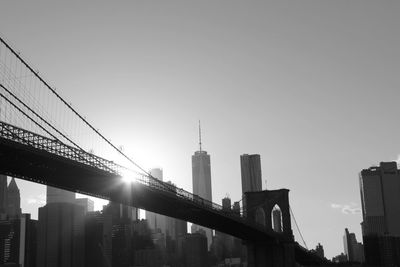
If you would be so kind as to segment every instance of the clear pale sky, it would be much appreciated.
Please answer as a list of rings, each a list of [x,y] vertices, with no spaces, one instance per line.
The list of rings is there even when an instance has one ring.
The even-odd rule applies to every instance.
[[[343,235],[345,226],[361,240],[360,229],[361,216],[358,177],[360,170],[383,161],[397,160],[400,150],[399,98],[400,94],[400,1],[224,1],[1,1],[0,6],[0,32],[51,84],[98,128],[116,144],[123,145],[128,154],[146,168],[163,167],[165,179],[191,191],[191,155],[198,149],[197,122],[200,118],[203,126],[203,147],[211,156],[213,202],[219,203],[227,193],[234,201],[241,199],[241,189],[239,155],[246,153],[256,153],[261,155],[263,177],[268,189],[289,188],[291,204],[309,249],[321,242],[328,258],[343,252]],[[37,213],[37,208],[43,203],[45,187],[17,180],[21,190],[23,212]]]

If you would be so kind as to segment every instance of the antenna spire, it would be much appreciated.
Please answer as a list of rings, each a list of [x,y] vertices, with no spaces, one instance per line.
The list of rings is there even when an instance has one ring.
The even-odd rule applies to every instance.
[[[199,149],[201,150],[199,150],[201,153],[202,149],[201,134],[201,128],[200,119],[199,122]]]

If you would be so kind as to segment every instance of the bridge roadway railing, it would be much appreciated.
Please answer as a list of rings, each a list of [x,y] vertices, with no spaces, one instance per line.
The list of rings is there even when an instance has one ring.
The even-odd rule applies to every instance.
[[[225,209],[220,205],[193,194],[181,188],[178,188],[171,183],[167,183],[146,175],[142,175],[142,176],[134,180],[138,182],[156,190],[167,194],[171,194],[175,197],[181,200],[194,204],[199,207],[213,212],[236,221],[240,223],[256,229],[260,231],[277,237],[280,236],[284,238],[283,234],[277,233],[271,229],[267,229],[264,225],[248,220],[239,213],[231,209]]]
[[[0,121],[0,138],[28,146],[54,154],[58,156],[62,157],[108,172],[113,175],[118,176],[122,176],[121,173],[123,173],[125,168],[118,165],[113,162],[86,152],[84,150],[69,146],[56,139],[52,139],[4,122]],[[199,207],[213,212],[254,228],[264,232],[275,233],[267,229],[263,225],[252,222],[246,219],[236,212],[232,210],[223,209],[222,206],[207,200],[197,195],[195,195],[181,188],[178,188],[172,184],[161,181],[153,177],[141,174],[135,180],[153,189],[177,198],[195,205]]]
[[[84,150],[69,146],[56,139],[52,139],[29,131],[4,122],[0,121],[0,138],[26,145],[33,147],[37,149],[42,150],[74,161],[112,173],[118,173],[120,168],[120,167],[112,162],[89,153],[85,152]]]

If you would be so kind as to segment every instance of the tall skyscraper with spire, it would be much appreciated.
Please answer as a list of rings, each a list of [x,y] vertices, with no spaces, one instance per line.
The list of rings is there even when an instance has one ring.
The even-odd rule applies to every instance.
[[[199,151],[196,151],[192,157],[192,171],[193,193],[199,196],[212,202],[211,176],[210,159],[210,155],[208,155],[206,151],[202,150],[201,133],[201,127],[199,121]]]
[[[212,202],[211,174],[210,157],[206,151],[202,150],[201,129],[200,120],[199,123],[199,151],[196,151],[192,157],[192,174],[193,194],[201,197]],[[206,233],[208,245],[209,248],[212,241],[212,230],[200,226],[194,225],[192,227],[192,231],[198,231],[201,227]]]

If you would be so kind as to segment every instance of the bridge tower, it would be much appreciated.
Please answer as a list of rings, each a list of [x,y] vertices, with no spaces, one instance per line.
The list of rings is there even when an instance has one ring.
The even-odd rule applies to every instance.
[[[279,231],[275,234],[285,237],[283,238],[276,238],[272,241],[270,240],[263,242],[246,242],[247,249],[248,265],[250,267],[265,267],[263,266],[274,267],[280,266],[289,267],[293,267],[296,265],[295,260],[294,239],[291,225],[288,189],[280,189],[278,190],[267,190],[255,192],[245,192],[245,198],[247,205],[246,212],[248,220],[252,221],[263,226],[267,229],[273,230],[274,223],[272,213],[277,207],[280,211],[281,215],[280,224],[281,222],[281,231]]]

